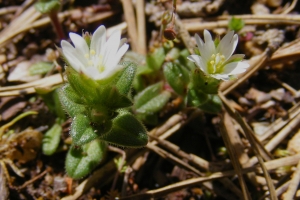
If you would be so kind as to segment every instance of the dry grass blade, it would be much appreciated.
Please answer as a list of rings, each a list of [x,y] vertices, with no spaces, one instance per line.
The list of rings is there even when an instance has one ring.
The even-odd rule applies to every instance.
[[[136,1],[137,25],[138,44],[138,53],[143,54],[141,55],[146,55],[147,51],[146,40],[146,30],[145,13],[145,2],[143,1]]]
[[[236,117],[238,121],[242,127],[244,131],[244,132],[248,139],[254,151],[257,158],[262,169],[267,182],[267,185],[269,189],[271,200],[276,200],[278,199],[276,194],[274,185],[273,184],[270,176],[263,162],[263,160],[260,154],[259,148],[257,146],[256,140],[253,138],[255,137],[253,132],[252,132],[250,128],[237,112],[235,112],[236,116]]]
[[[281,129],[288,123],[296,117],[300,112],[300,102],[299,102],[291,108],[289,110],[286,116],[286,117],[279,118],[271,124],[269,128],[265,131],[263,135],[258,136],[258,138],[260,141],[264,141],[265,140],[272,135]]]
[[[286,192],[286,193],[283,194],[283,198],[284,200],[288,200],[293,199],[297,190],[300,180],[300,161],[297,166],[297,168],[293,175],[292,179],[291,180],[288,188]]]
[[[239,154],[238,153],[235,144],[232,144],[232,142],[230,139],[229,134],[231,133],[227,132],[224,116],[221,123],[221,127],[220,129],[225,145],[228,150],[230,158],[231,158],[231,162],[238,176],[239,181],[242,189],[243,195],[243,199],[247,200],[252,198],[251,197],[250,194],[243,176],[240,163],[239,162],[236,158],[235,156]]]
[[[250,63],[249,71],[248,69],[245,73],[238,75],[238,79],[234,81],[223,82],[220,87],[220,91],[225,95],[229,93],[238,86],[244,82],[249,79],[250,75],[251,76],[264,65],[267,60],[267,52],[265,51],[264,53]]]
[[[214,173],[207,177],[204,177],[194,178],[182,181],[178,183],[173,184],[154,190],[150,190],[144,193],[121,198],[123,200],[133,200],[157,198],[163,196],[168,193],[176,191],[184,188],[193,186],[203,182],[210,181],[226,177],[235,175],[237,173],[233,170],[230,171],[220,172],[218,172]],[[300,154],[296,154],[296,155],[278,159],[266,162],[264,164],[268,171],[269,170],[273,170],[279,167],[294,165],[298,163],[300,159]],[[250,167],[248,168],[242,169],[242,173],[247,173],[252,171],[256,171],[261,172],[261,168],[259,167]]]
[[[282,25],[296,25],[300,24],[300,16],[298,15],[281,15],[270,14],[268,15],[235,15],[235,18],[243,19],[244,23],[247,25],[268,25],[272,24],[277,25],[281,24]],[[209,19],[205,19],[206,21],[200,18],[189,19],[183,20],[183,22],[187,30],[191,32],[198,32],[205,29],[226,28],[228,27],[228,20],[233,17],[231,16],[222,16],[218,17]]]
[[[276,195],[279,196],[285,191],[286,191],[290,183],[290,181],[285,182],[283,185],[282,185],[276,189]],[[259,199],[262,200],[266,199],[267,196],[269,196],[269,192],[266,192],[265,195],[264,195]]]
[[[128,26],[128,33],[131,40],[131,47],[133,51],[137,52],[139,48],[138,47],[138,42],[137,38],[138,38],[137,32],[137,28],[136,23],[134,11],[132,1],[130,0],[122,0],[123,8],[125,16],[126,21]]]
[[[200,172],[200,171],[193,167],[188,164],[179,158],[168,152],[150,143],[148,143],[147,148],[153,151],[159,155],[163,158],[168,160],[174,163],[174,164],[184,168],[188,170],[193,172],[198,175],[203,176],[204,174]]]
[[[178,157],[179,157],[182,159],[186,160],[195,166],[203,170],[204,169],[205,171],[209,171],[212,169],[216,169],[217,167],[215,166],[214,168],[214,163],[210,163],[207,161],[195,155],[189,154],[184,151],[180,150],[180,147],[166,140],[161,139],[156,137],[150,137],[154,139],[158,142],[158,144],[162,146],[171,152]],[[231,180],[227,178],[226,178],[219,180],[222,184],[230,190],[240,198],[243,198],[243,195],[240,189],[234,184],[233,184]]]

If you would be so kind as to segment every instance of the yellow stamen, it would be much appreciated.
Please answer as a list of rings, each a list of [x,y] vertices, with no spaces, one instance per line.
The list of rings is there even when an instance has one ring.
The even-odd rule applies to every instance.
[[[88,59],[89,59],[89,54],[85,54],[84,57]]]
[[[214,65],[215,62],[214,61],[210,61],[210,64],[213,65]]]
[[[99,72],[103,72],[105,70],[104,66],[100,66],[99,68]]]
[[[96,51],[95,53],[95,50],[91,49],[90,52],[91,55],[95,55]]]

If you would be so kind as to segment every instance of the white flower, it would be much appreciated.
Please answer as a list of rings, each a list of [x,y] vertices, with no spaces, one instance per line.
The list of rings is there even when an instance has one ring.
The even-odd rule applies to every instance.
[[[61,41],[61,45],[63,54],[72,68],[78,72],[82,72],[95,80],[102,80],[110,77],[120,70],[123,69],[123,65],[118,64],[120,60],[127,50],[128,50],[129,46],[124,40],[120,40],[121,34],[121,30],[115,31],[106,41],[106,30],[104,26],[100,26],[93,34],[91,38],[90,47],[84,38],[79,35],[75,33],[70,33],[69,35],[75,47],[74,47],[68,42],[64,40]]]
[[[231,31],[225,35],[216,47],[211,35],[207,30],[204,30],[204,37],[205,43],[196,33],[195,37],[199,51],[200,51],[200,55],[191,55],[186,58],[195,63],[204,73],[209,75],[217,79],[225,80],[229,80],[231,75],[239,74],[245,72],[249,65],[247,62],[241,61],[245,54],[238,54],[232,55],[237,45],[238,41],[238,35]]]

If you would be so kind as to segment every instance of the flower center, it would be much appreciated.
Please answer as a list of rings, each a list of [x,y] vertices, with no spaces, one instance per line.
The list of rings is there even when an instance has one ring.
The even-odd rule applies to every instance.
[[[208,67],[207,68],[209,74],[220,74],[222,73],[224,68],[225,56],[219,53],[215,54],[212,54],[211,58],[210,59],[207,64]]]
[[[87,59],[88,66],[92,66],[96,68],[97,68],[100,73],[104,71],[105,69],[105,67],[103,63],[103,56],[101,54],[99,55],[96,54],[95,50],[91,49],[89,53],[88,55],[88,53],[83,56]]]

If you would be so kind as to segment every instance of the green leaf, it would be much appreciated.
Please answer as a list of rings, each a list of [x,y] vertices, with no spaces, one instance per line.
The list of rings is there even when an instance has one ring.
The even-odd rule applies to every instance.
[[[112,129],[106,134],[105,134],[99,138],[102,140],[108,141],[107,142],[126,147],[142,147],[146,145],[148,141],[147,131],[140,121],[135,118],[131,113],[127,112],[120,112],[120,113],[113,121]]]
[[[218,92],[219,86],[221,82],[221,81],[210,76],[205,74],[200,69],[196,69],[192,72],[192,76],[191,76],[193,87],[198,90],[202,90],[204,93],[209,94],[217,94]]]
[[[189,61],[187,58],[190,54],[190,53],[187,49],[183,49],[180,53],[180,55],[177,61],[176,59],[176,62],[179,62],[181,66],[185,66],[188,70],[189,68],[189,71],[194,71],[192,70],[196,69],[196,67],[194,63]],[[198,49],[197,47],[196,49]]]
[[[157,96],[162,90],[163,83],[161,82],[154,84],[150,86],[149,86],[135,96],[134,100],[134,104],[135,108],[139,108],[140,107],[146,103],[155,96]]]
[[[45,134],[42,143],[42,150],[45,155],[50,155],[54,154],[56,150],[59,145],[60,140],[60,136],[62,132],[62,128],[60,124],[59,123],[55,123]]]
[[[122,73],[116,84],[116,87],[120,93],[121,94],[127,96],[130,91],[132,84],[133,81],[135,76],[136,71],[136,67],[137,68],[135,64],[130,62],[127,62],[122,64],[126,66],[124,71]]]
[[[119,93],[118,88],[117,90],[116,86],[109,87],[110,86],[101,88],[100,93],[99,91],[100,95],[98,101],[98,105],[100,102],[106,106],[111,109],[116,109],[121,108],[128,107],[132,105],[132,101],[127,97],[126,96]]]
[[[86,144],[97,138],[102,134],[110,130],[110,127],[105,127],[105,125],[110,126],[112,125],[110,124],[94,124],[94,123],[90,121],[89,117],[82,114],[77,114],[73,119],[71,126],[70,134],[72,138],[74,145],[78,145],[79,146],[85,144]],[[103,128],[101,128],[101,125],[103,125]]]
[[[147,114],[143,113],[136,113],[135,115],[137,118],[138,119],[144,123],[148,125],[153,125],[153,126],[158,124],[159,119],[158,118],[158,114],[148,113]]]
[[[86,100],[85,100],[84,96],[79,96],[70,85],[70,83],[69,85],[68,83],[64,85],[61,89],[65,96],[71,101],[77,104],[86,104]]]
[[[55,113],[59,118],[64,119],[66,118],[65,112],[61,103],[59,99],[59,88],[53,87],[55,88],[35,88],[36,92],[40,95],[47,106],[51,112]]]
[[[205,103],[208,99],[208,94],[205,93],[200,90],[195,89],[191,88],[188,91],[188,97],[187,95],[188,105],[197,107]]]
[[[175,92],[181,95],[183,95],[186,93],[188,82],[189,84],[189,73],[186,68],[183,67],[179,65],[169,62],[165,64],[163,69],[164,71],[164,76],[165,76],[167,81],[171,87],[172,87]]]
[[[219,99],[218,95],[208,95],[208,100],[203,104],[199,106],[200,109],[206,112],[215,114],[219,113],[222,109],[222,102],[220,98]]]
[[[152,53],[153,54],[147,55],[146,60],[147,66],[155,72],[159,70],[161,67],[165,59],[165,49],[164,51],[163,47],[161,47],[157,49]]]
[[[79,179],[82,178],[92,172],[92,170],[104,160],[107,150],[107,144],[97,139],[91,142],[80,147],[72,146],[69,151],[66,158],[66,171],[69,176],[75,179]]]
[[[156,96],[155,96],[148,101],[137,109],[136,108],[136,112],[140,113],[151,114],[155,113],[161,110],[166,104],[170,98],[171,97],[171,93],[167,91],[163,91],[162,93]]]
[[[241,30],[244,26],[245,24],[243,20],[239,18],[232,17],[229,21],[228,26],[230,30],[233,30],[237,32],[237,31]]]
[[[95,81],[84,74],[83,73],[79,73],[70,67],[67,67],[66,70],[67,80],[68,78],[69,83],[74,90],[77,94],[77,95],[85,98],[88,104],[94,104],[99,102],[99,96],[98,91],[101,86]]]
[[[58,0],[42,0],[38,1],[35,5],[36,10],[37,10],[42,13],[45,14],[45,13],[49,13],[54,11],[58,11],[60,8],[60,1]]]
[[[165,60],[170,62],[174,61],[179,58],[180,54],[180,50],[177,48],[172,48],[167,54]]]
[[[34,75],[41,75],[45,74],[51,70],[53,69],[54,65],[52,63],[46,62],[40,62],[33,64],[29,69],[29,74],[33,76]]]
[[[83,105],[75,103],[66,96],[62,88],[60,88],[58,92],[59,94],[59,99],[62,105],[65,110],[72,118],[81,113],[84,113],[86,109],[87,108]]]

